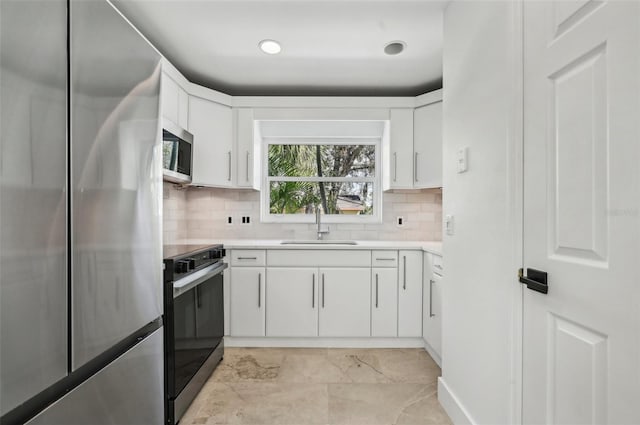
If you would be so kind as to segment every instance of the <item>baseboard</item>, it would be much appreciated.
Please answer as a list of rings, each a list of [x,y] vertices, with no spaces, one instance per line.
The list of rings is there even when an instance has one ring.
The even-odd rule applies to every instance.
[[[232,337],[226,336],[224,340],[225,347],[286,347],[309,348],[424,348],[424,341],[421,337],[413,338],[377,338],[373,337],[353,338],[328,338],[320,337],[298,338],[254,337]]]
[[[438,380],[438,400],[455,425],[475,425],[476,423],[464,407],[459,399],[446,383],[442,376]]]
[[[441,358],[425,340],[424,342],[424,348],[430,356],[439,367],[442,367],[441,362]]]

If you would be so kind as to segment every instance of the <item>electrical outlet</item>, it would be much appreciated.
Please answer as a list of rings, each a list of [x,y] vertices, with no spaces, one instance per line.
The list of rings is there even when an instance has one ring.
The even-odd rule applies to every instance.
[[[406,224],[405,223],[404,217],[400,216],[398,216],[396,221],[397,227],[402,227]]]
[[[233,225],[233,218],[232,216],[228,216],[226,222],[227,225]]]
[[[251,216],[241,216],[241,221],[239,222],[243,225],[250,225],[251,223]]]

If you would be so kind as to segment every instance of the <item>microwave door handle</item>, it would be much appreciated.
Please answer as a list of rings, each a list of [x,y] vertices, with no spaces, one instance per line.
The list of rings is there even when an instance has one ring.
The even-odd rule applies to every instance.
[[[170,166],[170,170],[173,171],[177,171],[178,160],[179,152],[179,142],[177,141],[173,141],[172,144],[172,153]]]

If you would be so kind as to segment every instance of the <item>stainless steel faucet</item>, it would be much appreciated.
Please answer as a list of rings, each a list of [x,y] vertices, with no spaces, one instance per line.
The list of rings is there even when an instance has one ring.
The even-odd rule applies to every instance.
[[[317,237],[318,241],[323,239],[323,235],[329,233],[329,227],[327,226],[325,230],[322,229],[321,220],[321,210],[319,204],[316,208],[316,213],[317,233]]]

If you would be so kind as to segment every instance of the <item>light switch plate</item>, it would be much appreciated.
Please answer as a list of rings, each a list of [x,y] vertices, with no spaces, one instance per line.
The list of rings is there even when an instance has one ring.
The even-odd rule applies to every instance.
[[[445,230],[447,235],[454,235],[454,216],[452,215],[446,215],[445,217],[444,224]]]
[[[463,173],[467,171],[468,169],[468,149],[469,148],[465,147],[460,149],[457,152],[457,172],[459,173]]]

